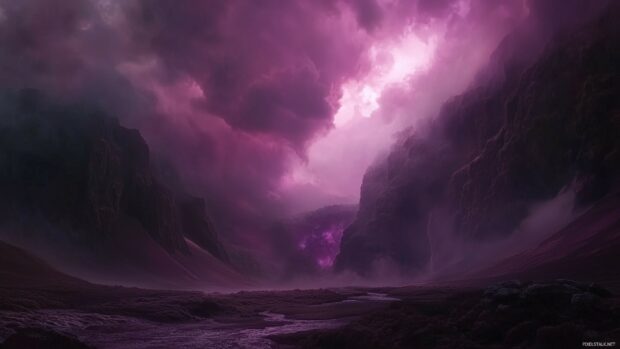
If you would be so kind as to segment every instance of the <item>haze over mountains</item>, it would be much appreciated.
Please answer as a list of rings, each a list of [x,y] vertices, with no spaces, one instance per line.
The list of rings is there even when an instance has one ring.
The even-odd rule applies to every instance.
[[[367,348],[566,348],[615,343],[620,339],[620,55],[620,2],[609,0],[336,0],[332,1],[184,0],[0,0],[0,348]]]
[[[533,248],[556,232],[577,222],[593,208],[610,205],[618,188],[618,25],[613,21],[619,7],[613,2],[498,1],[448,1],[438,6],[422,1],[409,8],[405,2],[343,1],[336,4],[271,4],[262,12],[256,12],[253,3],[212,2],[193,7],[188,4],[171,7],[155,0],[120,3],[64,1],[48,15],[46,1],[3,2],[0,45],[13,51],[3,56],[0,107],[0,212],[2,239],[21,246],[71,274],[97,282],[170,287],[260,287],[298,279],[344,283],[381,282],[379,275],[401,283],[460,275],[499,263],[501,258]],[[340,167],[353,183],[361,179],[358,205],[336,206],[357,201],[349,186],[326,184],[324,166]],[[344,149],[340,160],[316,152],[312,143],[333,142],[333,149]],[[304,28],[273,19],[284,13],[306,24]],[[253,44],[245,37],[259,28],[265,33]],[[373,145],[358,149],[364,136]]]

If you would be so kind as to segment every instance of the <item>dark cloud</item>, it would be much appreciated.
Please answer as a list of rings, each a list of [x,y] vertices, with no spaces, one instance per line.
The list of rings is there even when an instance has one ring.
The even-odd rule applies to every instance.
[[[249,1],[229,2],[211,1],[205,2],[179,1],[172,5],[168,1],[145,0],[132,10],[132,24],[134,39],[146,49],[160,58],[169,75],[176,76],[181,75],[188,76],[199,84],[206,96],[205,106],[207,111],[220,117],[233,127],[244,131],[268,134],[281,139],[299,150],[317,131],[330,127],[335,102],[338,96],[338,84],[356,73],[364,43],[347,34],[334,18],[341,14],[312,3],[269,1],[259,2]]]
[[[439,17],[446,14],[446,12],[450,10],[458,1],[452,0],[421,0],[417,2],[417,10],[421,13],[427,16]]]
[[[359,71],[361,55],[367,45],[356,32],[356,23],[342,22],[343,6],[331,3],[228,1],[132,1],[124,2],[63,0],[52,3],[40,0],[0,0],[0,87],[13,89],[36,88],[60,100],[86,102],[119,119],[127,126],[139,128],[151,146],[155,159],[170,165],[181,178],[182,185],[207,197],[216,213],[238,223],[240,215],[258,216],[276,210],[277,188],[292,156],[303,156],[305,146],[316,134],[329,129],[340,91],[338,85]],[[187,82],[198,85],[202,96],[187,96]]]
[[[238,119],[230,120],[235,126],[252,131],[271,133],[296,140],[304,140],[309,138],[314,130],[326,126],[325,118],[329,120],[333,112],[332,107],[326,98],[330,92],[329,86],[319,83],[317,73],[304,69],[300,71],[291,72],[287,71],[277,74],[273,77],[254,83],[248,90],[239,108]]]
[[[56,4],[44,1],[29,0],[25,1],[6,1],[0,2],[3,14],[0,24],[0,68],[3,86],[22,87],[27,84],[44,83],[62,85],[67,83],[77,76],[85,64],[82,58],[79,45],[75,45],[72,40],[79,36],[81,27],[88,21],[89,6],[81,1],[62,1]]]
[[[380,25],[383,18],[383,14],[382,9],[379,5],[376,0],[355,0],[351,1],[351,5],[354,10],[356,14],[356,18],[360,26],[366,30],[371,32]]]

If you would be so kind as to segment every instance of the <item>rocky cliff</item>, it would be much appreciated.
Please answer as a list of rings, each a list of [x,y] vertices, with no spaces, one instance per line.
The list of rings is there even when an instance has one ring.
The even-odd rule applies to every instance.
[[[534,201],[550,199],[561,189],[576,180],[579,204],[595,202],[617,185],[620,166],[620,113],[618,75],[620,71],[618,64],[620,44],[620,29],[613,17],[618,11],[607,14],[602,18],[573,33],[557,38],[534,65],[525,71],[509,97],[502,100],[504,107],[501,114],[502,124],[498,132],[489,138],[473,160],[454,173],[451,182],[461,233],[475,237],[487,236],[511,230],[525,215],[529,204]]]
[[[569,185],[576,190],[578,205],[588,205],[617,189],[620,182],[620,120],[618,72],[620,57],[620,27],[615,20],[620,13],[620,6],[612,2],[603,13],[586,22],[563,20],[547,32],[551,39],[545,44],[531,31],[523,30],[512,33],[500,44],[479,84],[445,104],[430,129],[401,139],[388,157],[371,168],[363,179],[359,215],[345,232],[336,265],[338,269],[351,269],[363,274],[369,273],[375,263],[386,261],[410,275],[425,269],[432,257],[431,243],[433,231],[428,226],[439,224],[454,237],[468,241],[490,240],[511,234],[526,216],[532,204],[552,198]],[[548,8],[545,1],[539,1],[541,17]]]
[[[121,127],[117,121],[83,105],[64,106],[50,104],[36,89],[4,93],[0,121],[0,219],[3,226],[15,225],[25,221],[43,223],[54,228],[54,240],[67,240],[81,245],[95,247],[103,241],[113,244],[122,244],[125,238],[122,233],[128,225],[137,224],[159,245],[171,254],[189,254],[186,238],[192,241],[218,258],[225,261],[227,257],[209,217],[203,200],[172,191],[158,180],[151,167],[148,147],[138,131]]]

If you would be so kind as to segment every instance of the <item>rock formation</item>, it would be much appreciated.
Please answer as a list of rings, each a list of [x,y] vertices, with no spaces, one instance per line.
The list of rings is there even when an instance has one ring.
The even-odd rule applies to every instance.
[[[576,190],[578,205],[587,205],[618,189],[620,168],[620,115],[618,74],[620,57],[620,28],[615,20],[620,12],[620,6],[612,2],[604,12],[585,24],[561,20],[548,31],[551,38],[544,48],[532,32],[521,29],[509,35],[498,47],[487,70],[481,74],[479,84],[446,103],[429,129],[401,139],[387,158],[370,169],[364,178],[358,217],[344,234],[341,251],[336,264],[339,269],[352,269],[362,274],[368,273],[376,261],[386,260],[410,275],[423,270],[432,255],[427,228],[434,211],[448,212],[452,234],[460,239],[475,241],[487,240],[509,235],[526,216],[531,204],[553,198],[564,188],[571,186]],[[514,47],[526,47],[531,51],[519,52]],[[541,0],[539,11],[549,9]]]
[[[171,254],[189,254],[187,238],[223,261],[227,261],[227,255],[207,214],[204,200],[170,190],[158,180],[151,166],[148,147],[138,131],[120,126],[117,120],[81,105],[63,106],[50,104],[37,90],[23,90],[17,93],[6,93],[4,97],[14,108],[5,108],[2,112],[0,127],[0,219],[3,226],[36,222],[54,227],[55,234],[62,234],[51,238],[58,240],[66,239],[82,245],[96,246],[103,241],[122,244],[124,239],[123,232],[128,224],[137,224],[158,244]]]

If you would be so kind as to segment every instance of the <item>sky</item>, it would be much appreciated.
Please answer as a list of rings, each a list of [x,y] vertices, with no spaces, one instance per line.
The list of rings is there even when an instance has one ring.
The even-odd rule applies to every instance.
[[[526,0],[318,0],[314,1],[248,0],[87,0],[0,0],[0,89],[35,87],[61,101],[88,103],[119,119],[124,126],[139,129],[150,147],[153,159],[171,183],[207,200],[208,209],[220,228],[220,236],[234,244],[256,247],[265,244],[256,227],[278,219],[331,204],[356,204],[365,169],[389,150],[397,134],[419,130],[436,115],[442,103],[471,85],[501,38],[529,13]]]
[[[110,22],[131,38],[137,57],[117,67],[132,84],[154,95],[159,120],[133,118],[126,122],[142,130],[152,147],[176,168],[189,187],[198,188],[211,198],[230,197],[229,206],[246,211],[249,216],[274,216],[315,209],[328,204],[357,202],[363,174],[375,158],[389,149],[396,133],[434,115],[443,101],[464,89],[500,39],[521,14],[521,2],[501,1],[489,6],[488,2],[454,1],[298,1],[181,2],[173,6],[157,1],[138,2],[121,10],[98,1],[100,11],[109,12]]]

